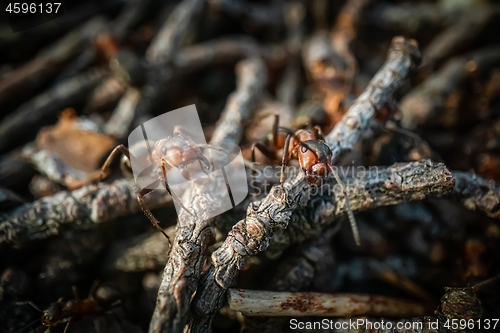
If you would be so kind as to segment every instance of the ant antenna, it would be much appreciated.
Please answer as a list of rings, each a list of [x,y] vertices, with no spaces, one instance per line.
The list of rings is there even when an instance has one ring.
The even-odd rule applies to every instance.
[[[36,319],[30,323],[28,324],[20,330],[17,332],[20,333],[25,330],[29,327],[41,319],[38,318]]]
[[[11,304],[20,305],[29,305],[31,306],[36,310],[43,313],[43,311],[35,304],[31,301],[22,301],[20,302],[14,302]]]
[[[500,274],[497,274],[497,275],[491,278],[476,284],[471,287],[473,287],[478,289],[486,285],[496,281],[496,280],[500,279]]]
[[[344,183],[339,177],[337,173],[330,164],[329,167],[337,182],[340,185],[345,196],[345,203],[348,217],[351,227],[356,245],[359,246],[361,245],[359,233],[357,226],[357,224],[352,210],[350,206],[350,202],[347,193],[346,187]]]

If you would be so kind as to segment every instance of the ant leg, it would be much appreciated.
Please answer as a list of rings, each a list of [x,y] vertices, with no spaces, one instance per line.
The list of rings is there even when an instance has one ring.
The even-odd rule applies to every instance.
[[[67,333],[69,327],[72,321],[72,316],[68,321],[63,332],[63,333]]]
[[[255,151],[256,147],[260,152],[272,162],[274,162],[277,158],[275,151],[272,151],[268,148],[262,143],[261,142],[257,142],[252,145],[252,160],[255,164]]]
[[[147,194],[153,191],[153,189],[152,189],[144,188],[146,189],[142,189],[137,197],[138,202],[143,212],[153,225],[156,228],[166,237],[171,248],[172,243],[169,237],[160,226],[158,221],[154,216],[149,209],[145,204],[143,200],[143,197]]]
[[[76,286],[72,286],[72,290],[73,296],[75,300],[80,300]]]
[[[275,151],[278,149],[279,128],[279,121],[280,117],[277,113],[273,116],[275,116],[275,119],[273,125],[273,133],[272,131],[273,139],[273,147]]]
[[[356,245],[359,246],[361,245],[358,228],[357,229],[357,224],[352,210],[350,206],[350,202],[347,193],[346,187],[344,183],[340,178],[337,173],[331,165],[329,165],[330,169],[336,180],[339,185],[340,185],[345,196],[345,201],[346,209],[349,220],[353,234]]]
[[[320,140],[324,140],[324,136],[322,131],[320,127],[317,125],[313,127],[312,131],[315,137]]]
[[[89,298],[91,297],[95,297],[95,294],[100,284],[100,281],[98,280],[94,280],[89,291]]]
[[[251,169],[252,167],[251,185],[255,179],[256,175],[256,171],[254,167],[256,162],[256,158],[255,153],[256,149],[257,149],[265,156],[272,161],[276,160],[276,156],[275,152],[270,150],[263,144],[259,142],[257,142],[252,145],[251,151],[252,165]],[[257,197],[257,192],[253,191],[252,195],[255,202],[257,200],[256,195]]]
[[[284,145],[282,163],[281,168],[280,179],[280,183],[283,188],[285,173],[285,168],[288,162],[289,152],[288,154],[290,141],[291,140],[292,134],[288,133],[285,139],[285,143]]]
[[[110,154],[106,160],[100,171],[99,182],[103,181],[109,174],[110,172],[112,162],[113,162],[120,153],[124,154],[130,161],[130,154],[128,149],[122,144],[119,144],[121,145],[116,146]]]

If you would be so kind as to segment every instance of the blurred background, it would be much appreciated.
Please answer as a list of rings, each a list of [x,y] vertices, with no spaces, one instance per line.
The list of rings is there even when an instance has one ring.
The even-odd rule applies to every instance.
[[[443,162],[451,170],[469,171],[496,182],[500,179],[500,2],[483,0],[393,1],[347,0],[280,0],[260,1],[238,0],[132,0],[82,1],[62,16],[36,27],[13,33],[4,11],[0,13],[0,318],[1,332],[43,332],[39,321],[26,328],[41,315],[31,306],[14,302],[30,301],[44,309],[61,297],[72,299],[73,284],[84,298],[95,280],[101,281],[103,292],[114,295],[123,302],[111,312],[83,318],[73,323],[68,332],[147,332],[168,251],[168,243],[139,210],[119,215],[111,202],[109,218],[70,211],[78,219],[60,225],[55,217],[40,234],[25,232],[18,239],[11,234],[11,223],[23,205],[56,199],[65,191],[79,191],[77,197],[98,177],[98,170],[116,144],[126,144],[129,131],[151,117],[195,103],[208,142],[222,111],[227,107],[228,96],[238,89],[238,62],[252,56],[264,60],[268,79],[252,105],[253,114],[240,143],[246,159],[250,160],[250,146],[256,142],[266,142],[277,112],[280,116],[280,125],[294,130],[318,124],[326,134],[333,128],[384,62],[392,37],[400,35],[417,40],[423,59],[379,115],[366,137],[341,163],[346,166],[375,166],[426,159]],[[291,247],[275,260],[259,254],[239,273],[235,286],[253,289],[280,290],[279,282],[313,246],[321,250],[320,260],[307,259],[316,277],[285,288],[292,291],[354,292],[401,297],[437,305],[445,286],[465,287],[499,274],[500,229],[497,221],[487,218],[484,213],[468,211],[459,203],[444,199],[432,199],[376,209],[356,215],[363,245],[356,247],[347,223],[342,224],[341,231]],[[175,233],[176,214],[171,202],[161,195],[152,210],[170,235]],[[246,319],[225,307],[213,322],[214,332],[237,332]],[[217,227],[215,249],[233,224],[244,216],[249,197]],[[500,312],[497,288],[479,295],[486,316],[499,318]],[[107,184],[129,178],[115,162]],[[46,214],[35,205],[24,216],[35,226],[38,214]],[[285,320],[272,326],[275,331],[286,331]],[[65,324],[51,328],[51,332],[63,332]],[[131,186],[112,189],[126,192]],[[257,161],[269,164],[260,154]]]

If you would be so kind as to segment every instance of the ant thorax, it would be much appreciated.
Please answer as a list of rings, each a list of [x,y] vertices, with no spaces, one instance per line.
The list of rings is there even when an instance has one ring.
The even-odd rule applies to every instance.
[[[175,133],[174,136],[170,136],[164,139],[156,141],[152,154],[152,162],[154,166],[154,171],[158,176],[162,183],[165,179],[166,172],[173,168],[177,168],[184,178],[188,180],[192,178],[194,170],[190,167],[194,162],[199,161],[202,169],[203,169],[202,163],[208,168],[211,166],[196,143],[190,138],[188,136],[181,133]]]

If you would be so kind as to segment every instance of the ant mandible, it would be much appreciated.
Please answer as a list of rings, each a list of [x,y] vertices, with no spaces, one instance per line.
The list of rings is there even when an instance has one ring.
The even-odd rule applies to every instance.
[[[279,127],[279,115],[275,113],[275,118],[273,126],[271,150],[262,143],[258,142],[252,145],[252,162],[255,163],[255,150],[259,149],[261,153],[272,161],[278,161],[278,151],[283,148],[283,154],[281,163],[280,184],[283,186],[285,174],[285,168],[289,160],[293,159],[297,159],[305,175],[306,180],[310,184],[317,184],[329,176],[330,171],[335,178],[337,182],[341,187],[346,199],[346,208],[355,241],[359,247],[360,241],[359,234],[355,219],[349,202],[345,185],[332,166],[332,151],[326,143],[320,127],[315,125],[311,130],[300,129],[294,132],[287,128]],[[286,132],[285,139],[279,132]]]
[[[192,163],[198,161],[203,171],[206,172],[212,168],[211,164],[203,154],[201,148],[206,147],[220,150],[219,148],[208,145],[201,145],[196,143],[186,134],[181,126],[176,126],[173,131],[173,135],[156,141],[151,150],[148,141],[145,142],[150,150],[151,168],[151,173],[157,178],[146,188],[141,189],[137,196],[137,200],[142,210],[151,222],[167,239],[171,244],[170,239],[160,226],[158,221],[151,212],[144,202],[143,197],[154,190],[160,184],[162,184],[177,204],[189,214],[193,215],[182,203],[179,197],[169,187],[166,176],[168,170],[172,168],[177,168],[185,179],[190,179],[190,172],[187,167]],[[112,163],[120,153],[127,157],[129,163],[131,163],[129,150],[123,145],[117,145],[110,154],[101,169],[99,181],[102,181],[109,174]]]
[[[58,301],[51,304],[45,310],[41,310],[37,305],[30,301],[24,302],[15,302],[15,304],[20,305],[28,304],[43,314],[40,319],[43,326],[47,327],[46,333],[50,333],[50,328],[66,322],[64,333],[67,333],[69,327],[71,322],[82,316],[92,314],[97,314],[106,312],[117,305],[121,304],[121,300],[113,295],[98,294],[97,291],[100,283],[96,281],[92,286],[88,297],[84,299],[79,298],[77,290],[74,285],[72,288],[74,299],[72,300],[64,301],[61,297]],[[22,329],[24,330],[34,322]]]

